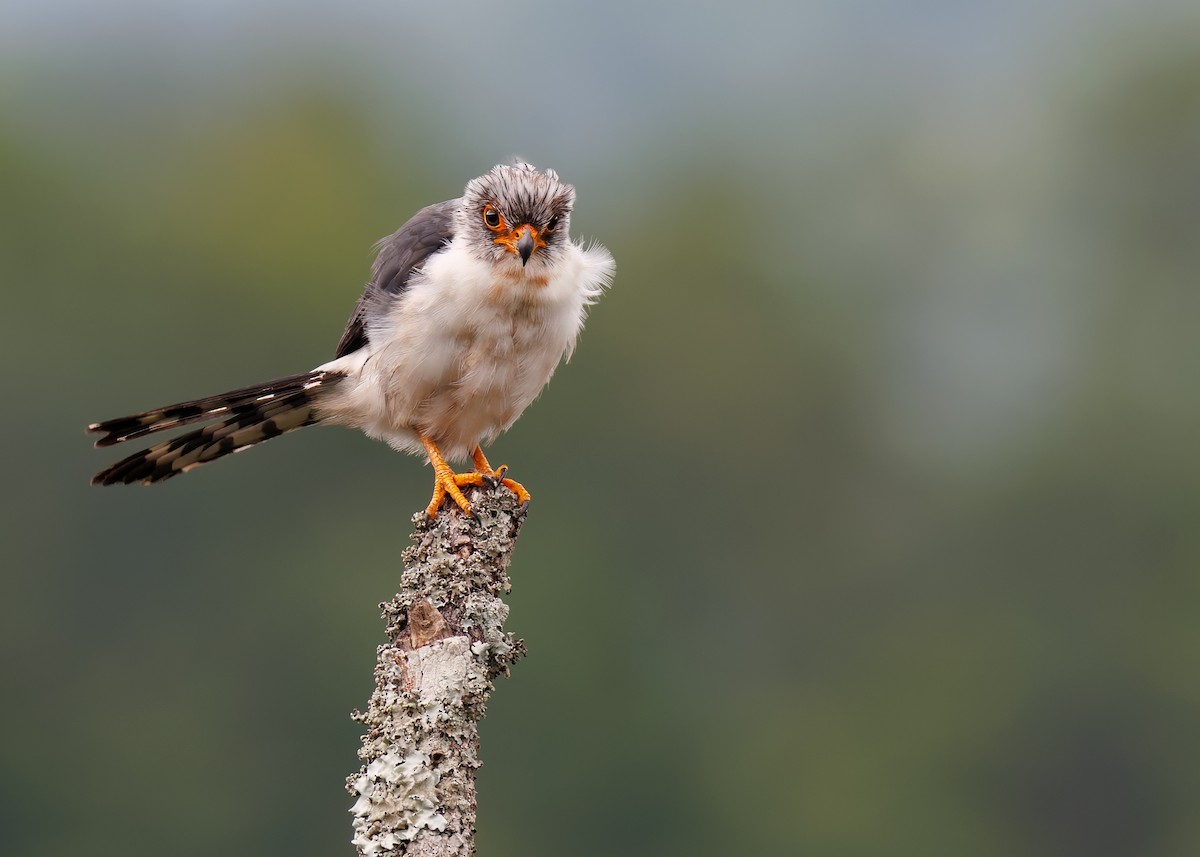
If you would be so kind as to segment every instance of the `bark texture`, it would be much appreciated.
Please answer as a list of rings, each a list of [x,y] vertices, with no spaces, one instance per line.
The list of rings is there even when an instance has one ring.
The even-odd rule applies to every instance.
[[[363,767],[346,781],[349,792],[358,798],[353,807],[353,843],[362,857],[389,855],[464,857],[473,854],[476,812],[475,770],[480,766],[478,730],[496,675],[507,674],[510,666],[523,652],[523,643],[502,629],[509,610],[501,597],[511,589],[507,569],[523,517],[512,494],[506,488],[476,489],[470,498],[478,520],[467,518],[448,502],[432,521],[423,511],[414,516],[413,544],[403,553],[404,570],[396,597],[380,605],[389,641],[378,648],[374,690],[366,712],[353,711],[352,717],[367,727],[359,753]]]

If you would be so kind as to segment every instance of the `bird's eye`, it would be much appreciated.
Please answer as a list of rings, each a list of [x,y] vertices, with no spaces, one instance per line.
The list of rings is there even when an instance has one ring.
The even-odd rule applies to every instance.
[[[557,226],[559,222],[559,216],[554,214],[547,222],[545,227],[546,231],[553,231]]]
[[[496,229],[500,227],[501,223],[501,218],[497,210],[490,205],[485,207],[483,214],[485,224],[491,229]]]

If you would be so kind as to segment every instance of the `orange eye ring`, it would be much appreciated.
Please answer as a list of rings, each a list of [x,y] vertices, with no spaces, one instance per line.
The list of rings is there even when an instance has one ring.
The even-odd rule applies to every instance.
[[[500,231],[504,225],[503,219],[497,210],[492,205],[486,205],[483,210],[483,219],[486,226],[493,231]]]

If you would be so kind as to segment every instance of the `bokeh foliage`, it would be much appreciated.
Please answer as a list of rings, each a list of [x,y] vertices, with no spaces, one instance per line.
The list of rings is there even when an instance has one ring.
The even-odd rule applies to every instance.
[[[367,272],[369,243],[521,145],[529,126],[556,142],[526,153],[580,186],[576,230],[606,242],[618,260],[618,283],[594,311],[577,356],[494,452],[535,494],[517,557],[511,626],[532,651],[496,693],[484,730],[479,849],[485,854],[1184,855],[1200,849],[1200,621],[1200,394],[1200,158],[1200,47],[1162,27],[1063,39],[1031,73],[1015,55],[988,79],[977,56],[951,57],[949,72],[984,77],[968,97],[945,89],[899,99],[885,83],[830,81],[825,104],[678,89],[682,107],[631,137],[597,140],[585,157],[555,137],[553,106],[479,135],[453,99],[406,94],[417,123],[381,111],[369,61],[335,40],[318,59],[264,65],[242,85],[204,74],[219,54],[181,71],[156,53],[103,62],[29,53],[7,61],[0,110],[0,341],[5,367],[0,784],[0,852],[12,854],[349,854],[344,776],[355,768],[356,729],[346,712],[365,703],[380,626],[374,606],[393,592],[411,515],[427,498],[427,470],[345,430],[309,431],[153,490],[91,490],[86,477],[108,461],[81,434],[88,421],[296,371],[327,359]],[[664,26],[643,33],[645,47],[673,37]],[[654,73],[648,51],[629,60],[638,73]]]

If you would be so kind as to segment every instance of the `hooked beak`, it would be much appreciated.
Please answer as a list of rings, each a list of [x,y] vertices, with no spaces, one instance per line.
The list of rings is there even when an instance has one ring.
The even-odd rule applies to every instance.
[[[507,234],[494,239],[495,242],[503,245],[511,252],[520,256],[523,268],[535,250],[546,247],[546,242],[535,227],[525,224]]]
[[[520,230],[521,236],[517,244],[517,251],[521,258],[523,267],[527,264],[528,260],[535,248],[535,237],[533,227],[525,227]]]

